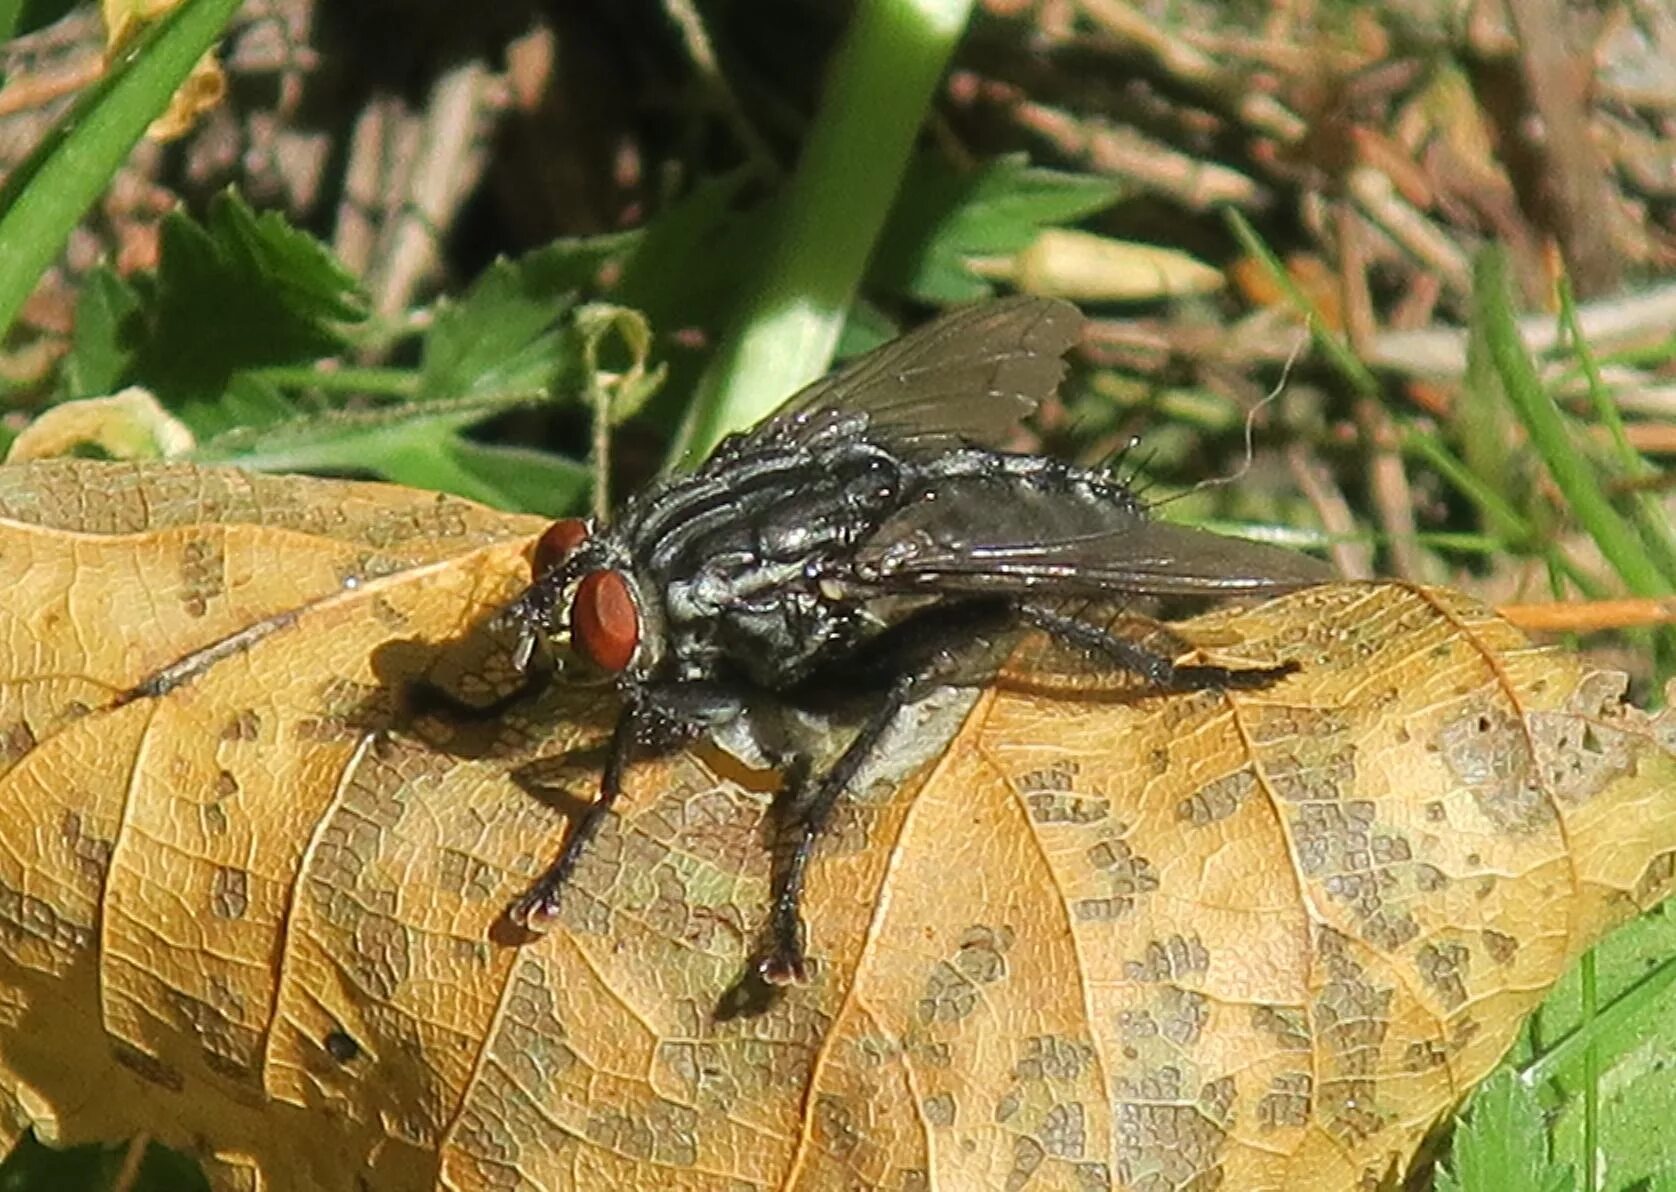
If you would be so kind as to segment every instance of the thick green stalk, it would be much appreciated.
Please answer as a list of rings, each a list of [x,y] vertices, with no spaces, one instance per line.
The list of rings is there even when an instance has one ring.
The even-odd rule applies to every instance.
[[[762,274],[703,379],[671,456],[672,465],[701,458],[724,435],[761,419],[785,397],[826,370],[875,241],[893,201],[932,94],[968,18],[972,0],[861,0],[830,71],[825,94],[788,191],[780,198]]]
[[[172,95],[204,53],[214,45],[242,0],[188,0],[136,41],[22,164],[16,167],[0,195],[0,336],[9,329],[40,276],[61,251],[72,228],[98,197],[151,122],[165,110]]]

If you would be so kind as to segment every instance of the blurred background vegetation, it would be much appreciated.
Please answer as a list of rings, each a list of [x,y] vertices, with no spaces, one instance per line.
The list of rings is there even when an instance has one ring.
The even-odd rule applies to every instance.
[[[1676,446],[1676,11],[1667,0],[1402,0],[1131,0],[336,0],[186,0],[178,5],[0,0],[0,392],[0,440],[16,459],[67,451],[378,477],[550,515],[578,511],[677,466],[829,366],[946,306],[1016,289],[1072,297],[1092,318],[1072,381],[1017,446],[1120,465],[1168,515],[1319,550],[1348,575],[1459,585],[1631,673],[1639,700],[1654,703],[1672,667],[1676,550],[1664,464]],[[1676,929],[1655,913],[1589,961],[1533,1025],[1528,1044],[1443,1164],[1452,1187],[1533,1187],[1676,1188],[1664,1123],[1676,1106],[1669,988]],[[184,1186],[176,1160],[24,1145],[0,1174],[0,1188]]]

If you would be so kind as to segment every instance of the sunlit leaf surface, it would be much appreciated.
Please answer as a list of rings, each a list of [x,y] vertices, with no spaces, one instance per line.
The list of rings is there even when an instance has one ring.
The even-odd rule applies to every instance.
[[[1048,692],[1015,678],[975,698],[944,700],[901,728],[892,762],[842,811],[813,868],[807,907],[815,979],[754,1016],[716,1016],[751,947],[768,885],[761,824],[774,784],[709,747],[636,768],[622,808],[578,871],[559,926],[544,939],[518,940],[500,916],[561,842],[568,807],[590,796],[612,704],[602,690],[552,691],[488,723],[439,714],[408,699],[417,677],[483,703],[514,683],[485,617],[521,585],[534,522],[399,488],[128,465],[49,463],[0,470],[0,1097],[10,1126],[60,1143],[149,1133],[198,1154],[224,1187],[1352,1189],[1401,1169],[1427,1127],[1486,1074],[1571,956],[1670,889],[1676,846],[1676,727],[1622,704],[1623,680],[1538,648],[1463,595],[1391,585],[1333,586],[1175,626],[1184,648],[1217,663],[1300,666],[1266,691],[1153,696],[1125,684]]]

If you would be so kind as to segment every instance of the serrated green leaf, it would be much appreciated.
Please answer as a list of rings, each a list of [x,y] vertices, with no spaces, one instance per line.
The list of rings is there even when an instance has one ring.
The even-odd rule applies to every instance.
[[[457,466],[493,485],[503,498],[498,507],[556,517],[577,512],[592,482],[592,470],[577,460],[521,447],[481,443],[465,438],[456,438],[449,447],[449,454]]]
[[[215,398],[185,402],[164,401],[191,429],[201,442],[236,429],[253,429],[287,423],[301,416],[297,406],[285,396],[278,387],[259,377],[243,372],[234,372],[227,377]]]
[[[645,226],[624,260],[622,275],[610,296],[615,301],[642,311],[654,327],[664,330],[697,320],[718,327],[732,306],[737,289],[754,271],[765,241],[763,230],[772,213],[765,206],[742,212],[736,207],[746,177],[742,172],[720,178],[703,180],[687,195],[660,212]]]
[[[139,330],[135,323],[141,307],[141,298],[134,288],[103,264],[86,275],[77,302],[70,349],[60,369],[61,397],[71,399],[109,394],[120,388],[135,355]]]
[[[0,184],[0,336],[9,330],[30,293],[88,207],[109,188],[111,178],[148,126],[220,33],[239,5],[239,0],[183,0],[124,49],[96,81],[83,92]]]
[[[433,325],[425,343],[419,390],[420,400],[460,397],[483,393],[546,390],[554,383],[566,361],[565,340],[557,322],[572,304],[568,294],[551,288],[552,279],[564,277],[549,258],[535,269],[521,261],[499,260],[484,271],[460,299],[444,299],[436,305]]]
[[[225,191],[212,202],[206,224],[200,225],[180,212],[170,216],[163,225],[161,260],[153,299],[146,313],[148,330],[130,379],[148,387],[202,431],[237,424],[237,417],[212,413],[239,370],[272,365],[306,363],[345,346],[344,326],[365,317],[365,306],[354,280],[316,240],[288,226],[276,212],[257,216],[235,195]]]
[[[496,395],[417,402],[395,402],[356,410],[324,410],[295,414],[281,421],[266,416],[264,411],[252,411],[249,421],[205,441],[193,457],[204,462],[228,462],[259,470],[355,470],[377,472],[375,458],[389,441],[413,437],[427,440],[452,435],[495,414],[536,400],[534,396],[509,397]]]
[[[1110,205],[1120,196],[1118,186],[1109,179],[1030,167],[1022,154],[998,159],[975,171],[957,172],[936,158],[922,157],[911,168],[875,255],[871,282],[922,301],[943,304],[970,301],[991,295],[992,285],[967,267],[968,258],[1016,253],[1030,244],[1043,228],[1071,223]]]
[[[1502,1068],[1481,1085],[1474,1094],[1464,1119],[1457,1125],[1447,1166],[1438,1172],[1437,1192],[1505,1192],[1510,1189],[1527,1189],[1531,1192],[1564,1192],[1574,1184],[1570,1166],[1555,1164],[1550,1156],[1548,1136],[1541,1107],[1535,1095],[1510,1068]]]

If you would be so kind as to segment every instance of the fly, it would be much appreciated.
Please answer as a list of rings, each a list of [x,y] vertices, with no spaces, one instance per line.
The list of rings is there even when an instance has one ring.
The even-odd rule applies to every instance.
[[[1261,687],[1291,669],[1180,665],[1076,613],[1092,602],[1144,595],[1273,594],[1331,578],[1323,563],[1290,552],[1153,520],[1131,490],[1105,472],[1002,449],[1017,424],[1057,388],[1083,321],[1064,301],[1019,297],[955,311],[878,349],[796,394],[765,422],[723,441],[694,473],[662,478],[628,500],[610,527],[570,518],[551,525],[536,546],[532,583],[503,615],[518,633],[514,662],[526,670],[549,639],[569,635],[570,649],[613,680],[622,701],[596,797],[575,824],[556,859],[511,909],[514,921],[539,932],[557,916],[567,877],[611,810],[633,755],[737,728],[773,704],[863,663],[884,680],[855,737],[825,771],[811,774],[807,756],[784,759],[793,789],[786,801],[787,856],[775,869],[769,915],[751,969],[772,986],[803,980],[806,969],[800,902],[809,858],[839,799],[874,756],[897,713],[942,686],[975,680],[976,661],[1019,627],[1033,627],[1103,664],[1133,672],[1161,691]]]

